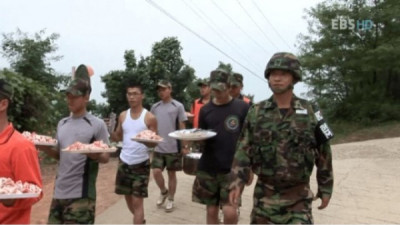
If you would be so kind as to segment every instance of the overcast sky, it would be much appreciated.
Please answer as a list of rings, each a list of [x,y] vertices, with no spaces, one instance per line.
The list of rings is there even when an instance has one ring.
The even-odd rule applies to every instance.
[[[133,49],[137,57],[150,55],[152,45],[165,37],[176,36],[183,47],[182,56],[185,62],[196,70],[196,77],[205,77],[218,66],[218,62],[231,63],[234,70],[244,75],[244,88],[243,93],[255,95],[255,102],[269,97],[271,93],[263,76],[266,64],[273,53],[280,51],[298,52],[296,47],[298,34],[307,32],[307,21],[303,18],[305,9],[315,6],[321,0],[220,0],[216,1],[204,0],[63,0],[0,0],[0,30],[1,34],[15,32],[17,28],[30,34],[46,28],[46,36],[56,32],[61,36],[57,41],[58,49],[57,54],[64,57],[58,62],[53,62],[52,66],[59,73],[69,74],[72,67],[81,64],[91,65],[94,69],[92,98],[100,102],[106,101],[99,95],[104,89],[104,85],[99,78],[112,70],[120,70],[125,69],[123,55],[125,50]],[[295,93],[299,95],[307,90],[301,83],[295,86]],[[9,62],[0,55],[0,68],[9,67]],[[160,11],[157,6],[175,18],[178,23]]]

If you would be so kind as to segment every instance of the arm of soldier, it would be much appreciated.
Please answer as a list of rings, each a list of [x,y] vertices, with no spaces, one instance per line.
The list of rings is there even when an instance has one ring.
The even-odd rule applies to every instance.
[[[318,190],[316,198],[321,198],[321,205],[317,209],[322,209],[328,206],[332,194],[333,188],[333,182],[334,182],[333,178],[332,155],[331,149],[328,141],[319,147],[317,156],[316,161],[317,172],[316,177],[317,175]]]
[[[148,129],[156,133],[157,133],[158,128],[157,121],[156,117],[150,112],[147,112],[145,116],[145,123]],[[153,148],[157,146],[157,143],[142,143],[144,144],[149,148]]]
[[[109,144],[109,134],[105,123],[103,122],[98,129],[96,134],[95,135],[95,140],[102,140],[104,143]],[[110,157],[110,153],[104,152],[102,153],[90,153],[86,154],[87,156],[88,157],[100,163],[106,163],[108,162]]]
[[[102,153],[87,153],[86,155],[90,158],[100,163],[107,163],[109,161],[110,155],[109,153],[104,152]]]
[[[240,191],[244,186],[246,184],[251,183],[252,178],[251,163],[253,143],[252,124],[252,120],[254,116],[253,106],[248,113],[245,120],[243,128],[238,141],[234,158],[231,171],[231,176],[230,191],[229,199],[231,204],[237,204],[238,196],[240,195]]]
[[[231,173],[231,180],[229,189],[231,190],[229,196],[229,200],[231,205],[237,206],[240,193],[243,188],[245,184],[251,184],[253,174],[251,170],[251,158],[247,150],[252,147],[248,143],[248,139],[247,141],[245,137],[238,143],[232,166]]]
[[[59,140],[60,140],[58,136],[58,127],[57,130],[56,138],[58,141],[56,146],[42,146],[38,147],[38,146],[35,147],[42,151],[50,157],[55,159],[58,160],[60,159],[60,154],[59,149],[60,151],[60,145]]]
[[[36,147],[39,149],[44,152],[49,156],[57,160],[59,160],[60,154],[58,150],[58,144],[56,147],[52,146],[44,146]]]
[[[182,153],[184,154],[188,154],[190,151],[189,149],[190,143],[191,142],[182,140],[181,143],[183,147],[182,149]],[[179,129],[185,129],[186,127],[185,123],[183,122],[179,122]]]
[[[192,113],[188,112],[187,111],[186,115],[188,119],[188,122],[193,123],[194,119],[194,115]]]
[[[188,119],[186,115],[185,109],[184,109],[183,105],[180,105],[178,109],[178,115],[179,125],[178,125],[180,130],[182,129],[186,129],[186,125],[185,123]],[[182,153],[184,154],[188,154],[189,152],[189,146],[190,142],[186,141],[181,141],[182,147]]]
[[[145,117],[145,121],[146,125],[148,128],[150,130],[156,133],[158,132],[158,125],[156,117],[150,112],[147,112],[146,116]]]
[[[122,128],[122,124],[126,116],[126,111],[123,111],[120,115],[118,119],[118,123],[117,127],[114,132],[112,132],[110,136],[112,141],[113,141],[117,142],[122,141],[123,135],[122,135],[123,133]]]

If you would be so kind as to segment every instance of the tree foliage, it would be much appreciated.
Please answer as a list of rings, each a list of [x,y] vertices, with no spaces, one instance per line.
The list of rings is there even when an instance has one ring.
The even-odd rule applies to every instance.
[[[9,111],[9,118],[17,129],[21,131],[25,130],[46,133],[53,132],[59,119],[69,114],[64,95],[58,91],[64,86],[69,79],[67,76],[57,75],[50,65],[51,61],[59,60],[61,56],[48,57],[57,50],[55,43],[59,36],[58,34],[52,34],[48,37],[44,37],[45,33],[43,30],[37,33],[32,37],[18,29],[16,33],[3,34],[2,47],[2,55],[10,61],[11,68],[0,71],[0,76],[10,82],[14,89],[15,95]]]
[[[304,73],[303,77],[305,82],[313,88],[310,95],[316,99],[326,111],[330,118],[363,122],[378,122],[396,119],[400,119],[400,114],[396,113],[400,108],[400,51],[400,8],[397,0],[379,0],[371,1],[353,0],[349,1],[341,0],[332,0],[321,3],[307,11],[308,21],[308,35],[300,35],[300,56]],[[332,21],[337,19],[358,21],[371,20],[374,24],[372,28],[367,30],[357,26],[353,29],[333,29]]]
[[[109,105],[105,103],[97,103],[96,100],[92,99],[93,100],[90,100],[87,106],[87,110],[92,114],[99,117],[100,118],[108,118],[111,112]]]
[[[173,97],[184,104],[188,110],[193,99],[192,91],[198,87],[192,84],[195,79],[195,73],[194,69],[187,65],[185,65],[181,55],[182,48],[179,41],[174,37],[168,37],[154,44],[150,56],[146,57],[141,56],[138,62],[133,50],[127,50],[124,55],[125,63],[125,70],[111,71],[101,78],[104,83],[107,90],[101,94],[106,97],[112,111],[118,114],[129,107],[126,100],[125,93],[126,83],[138,83],[142,85],[144,90],[145,95],[144,106],[149,109],[153,103],[159,101],[156,88],[158,81],[163,80],[169,80],[173,87]]]
[[[45,31],[42,30],[34,34],[31,38],[28,34],[18,30],[14,33],[3,34],[2,49],[3,56],[9,60],[11,67],[15,72],[19,73],[25,77],[30,78],[40,83],[49,88],[56,87],[59,81],[55,75],[54,77],[55,72],[50,66],[50,61],[57,61],[61,59],[61,56],[48,56],[58,50],[55,41],[59,38],[59,34],[54,33],[49,36],[45,37]]]
[[[12,86],[14,90],[14,96],[8,112],[9,118],[14,124],[15,128],[21,131],[25,131],[25,130],[51,134],[59,119],[67,115],[68,115],[68,109],[63,95],[57,92],[49,92],[47,88],[37,81],[6,69],[0,71],[0,78],[6,79]]]

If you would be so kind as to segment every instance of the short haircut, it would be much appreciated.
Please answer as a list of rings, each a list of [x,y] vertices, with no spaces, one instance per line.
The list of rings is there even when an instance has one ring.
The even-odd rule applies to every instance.
[[[134,82],[128,82],[125,89],[127,92],[128,88],[138,88],[142,94],[143,92],[143,88],[141,84]]]

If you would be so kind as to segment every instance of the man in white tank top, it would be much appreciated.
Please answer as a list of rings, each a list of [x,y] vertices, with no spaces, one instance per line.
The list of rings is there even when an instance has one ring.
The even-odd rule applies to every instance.
[[[136,84],[129,84],[126,89],[126,95],[130,108],[120,114],[116,130],[112,133],[111,138],[115,141],[123,141],[123,146],[120,155],[120,159],[116,179],[116,194],[125,195],[125,199],[128,207],[133,215],[133,224],[141,224],[145,222],[144,217],[143,199],[148,196],[148,187],[150,172],[150,164],[149,155],[147,147],[155,147],[153,146],[146,146],[143,144],[130,139],[135,136],[140,132],[144,130],[151,130],[157,133],[157,121],[155,116],[150,112],[143,108],[142,103],[144,96],[143,91],[141,86]]]

